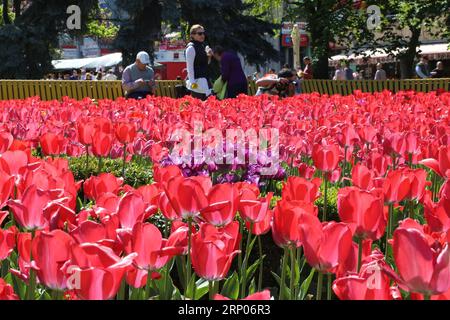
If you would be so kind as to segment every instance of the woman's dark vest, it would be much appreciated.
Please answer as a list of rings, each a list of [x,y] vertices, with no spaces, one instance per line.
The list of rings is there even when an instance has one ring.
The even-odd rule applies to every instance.
[[[197,41],[193,41],[189,43],[187,47],[192,46],[194,47],[196,53],[194,63],[194,71],[195,77],[196,79],[201,78],[207,78],[208,68],[208,57],[205,50],[205,45],[202,43]]]

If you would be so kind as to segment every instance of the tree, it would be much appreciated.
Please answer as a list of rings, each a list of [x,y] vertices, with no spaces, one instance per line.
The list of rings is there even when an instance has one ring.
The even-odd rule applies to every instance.
[[[328,58],[333,54],[329,44],[337,42],[348,47],[355,48],[354,44],[358,42],[368,42],[367,39],[373,37],[363,29],[367,18],[359,7],[359,2],[355,3],[350,0],[343,0],[339,1],[333,0],[299,0],[291,2],[290,11],[290,16],[296,19],[300,17],[307,22],[307,30],[311,36],[311,46],[313,51],[314,65],[314,74],[315,78],[324,79],[328,78]]]
[[[125,65],[129,64],[135,60],[137,52],[142,51],[147,51],[151,56],[154,51],[154,41],[161,39],[162,7],[162,1],[154,0],[118,0],[117,3],[118,8],[124,11],[127,15],[126,19],[121,21],[118,35],[113,45],[122,51],[123,61]]]
[[[242,0],[231,0],[227,1],[217,0],[184,0],[180,1],[181,11],[181,19],[187,22],[188,25],[199,24],[203,25],[206,30],[208,43],[212,46],[218,45],[235,50],[243,55],[248,62],[252,64],[261,64],[269,60],[274,60],[278,58],[278,54],[271,44],[266,40],[266,36],[274,36],[275,25],[269,22],[264,21],[261,16],[254,16],[247,14],[252,8],[253,4],[244,4]]]
[[[385,48],[396,56],[400,62],[401,78],[412,78],[414,75],[414,61],[418,54],[418,48],[420,44],[420,37],[425,30],[437,39],[445,37],[449,38],[450,0],[388,0],[380,2],[380,7],[384,13],[379,29],[380,36],[375,39],[375,45]],[[408,31],[408,35],[403,35],[399,34],[399,30]]]
[[[9,9],[11,2],[15,11],[15,16],[14,20],[6,19],[4,25],[0,27],[0,60],[3,62],[0,66],[0,77],[5,78],[36,78],[41,78],[53,68],[51,64],[52,54],[58,45],[58,38],[61,33],[66,32],[71,32],[80,33],[85,32],[89,15],[92,9],[96,7],[97,0],[82,0],[78,1],[68,0],[39,0],[27,1],[27,5],[22,11],[21,7],[22,1],[13,1],[3,0],[3,18],[9,15]],[[81,9],[81,16],[82,26],[81,30],[72,31],[67,29],[67,18],[68,20],[67,8],[74,4],[78,5]]]

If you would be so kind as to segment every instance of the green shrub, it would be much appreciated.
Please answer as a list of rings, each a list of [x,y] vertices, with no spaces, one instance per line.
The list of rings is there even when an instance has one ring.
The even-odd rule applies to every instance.
[[[153,181],[153,165],[149,160],[139,157],[134,157],[133,161],[126,163],[125,179],[125,183],[135,188],[137,188],[143,185],[151,184]],[[77,158],[69,158],[69,166],[73,173],[76,180],[83,180],[88,178],[93,175],[98,175],[98,159],[94,157],[89,157],[89,165],[86,169],[86,157],[83,157]],[[122,177],[122,169],[123,163],[122,159],[114,159],[104,158],[101,172],[111,173],[118,177]]]

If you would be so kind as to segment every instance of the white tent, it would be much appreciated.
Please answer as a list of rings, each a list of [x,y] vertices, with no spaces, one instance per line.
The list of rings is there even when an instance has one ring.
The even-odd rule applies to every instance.
[[[82,68],[86,69],[90,69],[107,68],[115,66],[122,63],[122,53],[114,53],[98,57],[93,58],[73,59],[53,60],[52,64],[56,70],[63,70],[78,69]],[[155,61],[153,67],[154,68],[162,68],[163,65]]]
[[[108,68],[116,65],[122,63],[122,53],[114,53],[102,56],[93,58],[73,59],[53,60],[52,64],[56,70],[60,70],[77,69],[83,68],[96,69],[102,67]]]
[[[363,54],[355,55],[354,53],[348,52],[348,55],[336,55],[330,58],[329,65],[334,66],[338,65],[339,61],[343,59],[348,60],[353,59],[356,64],[364,64],[365,60],[364,58],[368,59],[368,64],[375,64],[379,62],[386,63],[395,62],[395,58],[383,49],[383,48],[379,48],[374,52],[370,50],[366,50]],[[429,56],[430,60],[449,59],[450,57],[450,51],[448,48],[448,44],[444,43],[437,43],[433,44],[422,44],[419,48],[421,54]],[[393,51],[392,54],[396,55],[400,52],[396,51]]]

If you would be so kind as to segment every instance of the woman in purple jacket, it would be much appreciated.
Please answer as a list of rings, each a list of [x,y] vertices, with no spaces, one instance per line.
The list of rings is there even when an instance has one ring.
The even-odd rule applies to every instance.
[[[248,86],[247,79],[244,73],[239,56],[233,51],[229,50],[224,50],[224,48],[220,46],[216,46],[214,50],[214,55],[216,59],[220,62],[221,66],[221,72],[222,80],[227,83],[227,98],[236,98],[240,94],[248,94]]]

